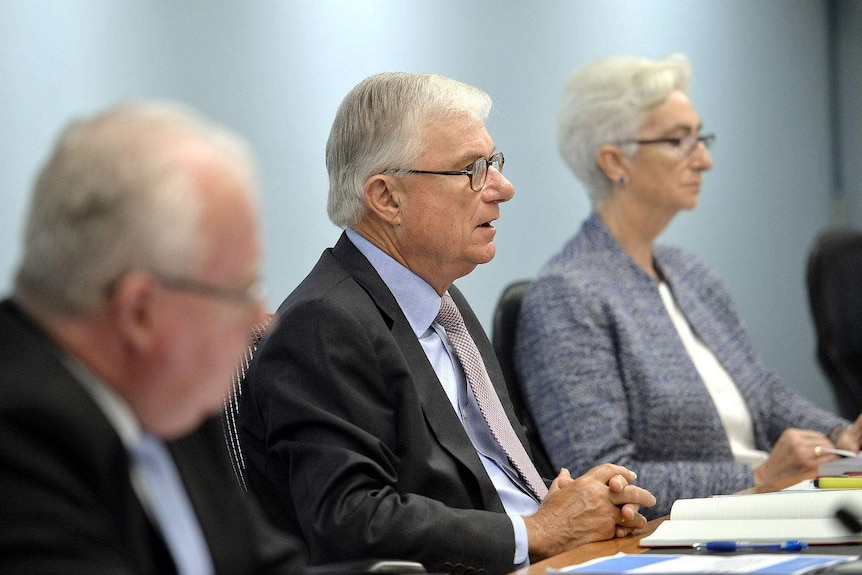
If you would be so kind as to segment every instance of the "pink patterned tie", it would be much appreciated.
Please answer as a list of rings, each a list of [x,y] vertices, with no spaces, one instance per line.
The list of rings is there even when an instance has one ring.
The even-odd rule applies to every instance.
[[[484,363],[475,343],[469,334],[461,314],[448,294],[444,294],[436,320],[445,330],[464,371],[480,410],[493,436],[527,485],[541,502],[547,493],[547,488],[539,473],[530,459],[507,417],[499,398],[491,382]]]

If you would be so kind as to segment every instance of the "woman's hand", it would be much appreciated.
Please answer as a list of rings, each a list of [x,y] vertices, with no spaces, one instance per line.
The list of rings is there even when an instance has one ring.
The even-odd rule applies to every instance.
[[[859,451],[862,446],[862,413],[855,421],[844,429],[835,442],[835,447],[852,451]]]
[[[791,428],[783,432],[774,446],[766,462],[754,469],[755,485],[761,485],[786,479],[793,476],[816,471],[819,464],[836,459],[837,456],[823,452],[823,448],[830,448],[834,446],[825,435],[817,431]]]

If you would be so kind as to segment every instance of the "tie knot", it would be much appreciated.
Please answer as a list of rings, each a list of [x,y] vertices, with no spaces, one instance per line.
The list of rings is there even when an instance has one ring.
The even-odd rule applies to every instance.
[[[437,322],[448,332],[464,323],[460,313],[449,294],[444,294],[441,299],[441,306],[436,318]]]

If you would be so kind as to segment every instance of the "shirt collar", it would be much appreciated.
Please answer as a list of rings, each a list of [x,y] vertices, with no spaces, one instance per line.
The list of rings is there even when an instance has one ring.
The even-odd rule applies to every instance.
[[[129,406],[115,391],[105,384],[84,365],[68,353],[62,352],[61,361],[93,399],[116,431],[125,447],[130,450],[138,444],[142,432],[140,424]]]
[[[435,319],[440,309],[441,298],[430,284],[394,259],[357,232],[348,228],[345,233],[355,247],[365,256],[380,276],[393,295],[417,337],[425,333]]]

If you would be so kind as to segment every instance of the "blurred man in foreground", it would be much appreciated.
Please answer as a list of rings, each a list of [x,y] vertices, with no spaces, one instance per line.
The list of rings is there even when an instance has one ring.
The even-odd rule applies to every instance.
[[[251,159],[241,140],[185,110],[169,104],[127,104],[68,126],[37,179],[30,207],[23,254],[11,298],[0,304],[0,572],[77,573],[294,573],[302,570],[302,557],[290,539],[269,529],[259,512],[239,491],[227,460],[218,420],[210,418],[218,411],[249,329],[265,316],[256,289],[261,248]]]

